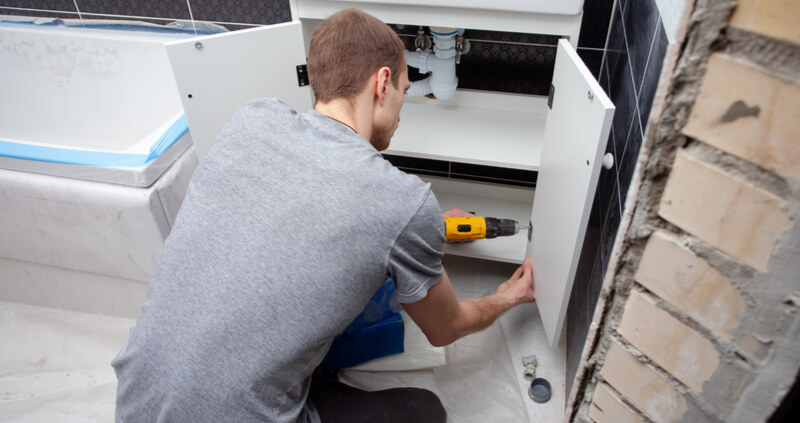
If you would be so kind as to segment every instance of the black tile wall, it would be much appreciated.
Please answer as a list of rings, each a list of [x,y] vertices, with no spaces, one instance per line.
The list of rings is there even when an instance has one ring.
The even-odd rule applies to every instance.
[[[273,0],[269,1],[249,0],[141,0],[134,1],[119,0],[0,0],[0,14],[52,17],[95,19],[136,19],[148,22],[161,22],[193,19],[200,21],[205,21],[223,24],[230,29],[239,29],[255,25],[280,23],[290,21],[291,15],[288,0]],[[60,11],[77,13],[72,16],[54,13]],[[21,10],[12,8],[23,8],[35,10]]]
[[[577,51],[584,62],[595,77],[599,78],[600,67],[602,62],[613,5],[613,1],[609,0],[584,0],[583,15],[579,37]]]
[[[70,0],[34,0],[30,1],[26,0],[0,0],[0,14],[35,17],[55,18],[64,19],[75,19],[79,17],[74,1]]]
[[[610,96],[616,107],[613,123],[613,127],[616,134],[620,135],[623,143],[628,126],[636,109],[636,94],[633,88],[633,78],[630,66],[630,54],[627,48],[624,33],[621,9],[616,9],[611,31],[607,58],[608,64]]]
[[[639,88],[643,77],[644,71],[650,51],[650,47],[660,20],[658,9],[654,1],[643,1],[639,0],[635,1],[625,0],[623,8],[623,24],[625,32],[634,83],[634,87]]]
[[[62,11],[77,12],[74,1],[72,0],[0,0],[0,6],[22,8],[37,9],[55,11]],[[15,13],[7,12],[11,15]]]
[[[628,189],[633,176],[633,171],[643,139],[643,134],[638,119],[634,117],[629,128],[623,149],[616,156],[619,163],[617,168],[619,177],[618,181],[621,205],[624,205]]]
[[[617,166],[613,166],[609,169],[601,168],[594,200],[593,207],[598,209],[599,223],[601,229],[606,217],[608,209],[611,205],[612,201],[618,202],[618,198],[613,195],[613,191],[616,189],[619,179]],[[615,153],[614,142],[615,138],[612,127],[609,140],[606,145],[605,153],[610,153],[617,157]]]
[[[576,50],[579,56],[595,78],[595,79],[599,79],[600,75],[599,74],[602,62],[604,51],[597,49],[585,49],[580,47]]]
[[[190,13],[186,0],[139,0],[135,1],[121,0],[80,0],[76,2],[81,13],[109,15],[136,16],[155,18],[161,18],[173,20],[186,20],[190,19]]]
[[[271,24],[291,21],[291,15],[288,1],[235,0],[190,0],[194,19],[208,21],[215,21],[256,24]]]
[[[612,14],[612,23],[609,29],[609,34],[607,42],[605,62],[609,77],[614,76],[618,74],[618,69],[625,65],[628,61],[628,54],[627,47],[624,36],[624,29],[621,23],[622,18],[621,9],[615,7]],[[609,79],[609,94],[611,87]]]
[[[450,162],[444,161],[417,158],[385,154],[382,156],[396,167],[409,173],[424,175],[446,177],[450,177]]]
[[[506,92],[511,92],[538,95],[547,95],[552,77],[556,50],[555,46],[534,44],[530,45],[509,44],[493,42],[483,42],[476,39],[471,42],[471,49],[469,54],[462,56],[460,63],[457,67],[457,74],[460,86],[466,88]]]
[[[615,164],[610,170],[602,169],[599,179],[572,294],[567,311],[567,380],[567,393],[571,390],[584,344],[609,262],[615,237],[621,221],[625,198],[632,182],[633,173],[642,142],[668,43],[655,0],[615,0],[599,81],[617,107],[606,148],[615,156]]]
[[[384,154],[384,158],[398,168],[409,173],[458,179],[497,183],[525,187],[535,187],[538,174],[534,171],[530,171],[498,167],[417,158]]]
[[[464,35],[470,44],[470,51],[461,57],[456,70],[460,88],[538,95],[547,95],[552,78],[558,37],[549,35],[515,33],[467,29]],[[418,25],[392,25],[405,44],[407,50],[415,50],[414,41],[417,35]],[[412,68],[409,77],[412,81],[425,78]]]
[[[76,12],[56,11],[18,9],[6,8],[0,6],[0,15],[9,15],[42,18],[72,19],[78,19],[80,15]]]
[[[452,162],[450,169],[450,177],[455,178],[478,180],[486,182],[502,183],[521,186],[531,187],[535,187],[537,179],[538,173],[534,171],[530,171],[488,166]]]
[[[613,6],[613,2],[609,0],[584,0],[583,14],[579,36],[578,47],[595,48],[601,50],[605,48],[607,34]]]
[[[638,95],[639,106],[642,130],[646,130],[647,122],[650,112],[666,52],[667,47],[669,42],[663,24],[659,21],[657,30],[653,42],[647,64],[640,87],[637,91]]]

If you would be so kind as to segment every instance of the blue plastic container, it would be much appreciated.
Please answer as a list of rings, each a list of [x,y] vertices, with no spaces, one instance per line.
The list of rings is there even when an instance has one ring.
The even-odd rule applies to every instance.
[[[322,364],[323,369],[335,372],[342,368],[358,365],[373,359],[404,352],[404,342],[402,318],[400,314],[396,314],[388,318],[348,335],[341,335],[336,338]]]
[[[394,281],[388,277],[362,312],[340,335],[336,337],[326,357],[322,363],[322,367],[330,371],[336,371],[342,368],[357,365],[376,358],[403,352],[403,330],[402,319],[399,312],[402,308],[395,294]]]

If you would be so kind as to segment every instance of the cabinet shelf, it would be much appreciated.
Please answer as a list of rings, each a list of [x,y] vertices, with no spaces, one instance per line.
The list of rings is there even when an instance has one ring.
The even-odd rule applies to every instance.
[[[517,220],[522,225],[527,225],[530,219],[534,195],[534,189],[519,188],[486,183],[466,182],[449,179],[425,176],[423,180],[431,183],[431,187],[443,211],[452,208],[458,208],[485,217],[508,218]],[[528,242],[526,229],[515,235],[490,239],[486,239],[463,243],[447,243],[445,250],[447,254],[513,263],[523,263]]]
[[[547,107],[546,98],[527,95],[494,93],[459,90],[454,97],[447,101],[435,100],[424,98],[408,98],[402,110],[399,126],[386,153],[395,155],[535,171],[539,169]]]

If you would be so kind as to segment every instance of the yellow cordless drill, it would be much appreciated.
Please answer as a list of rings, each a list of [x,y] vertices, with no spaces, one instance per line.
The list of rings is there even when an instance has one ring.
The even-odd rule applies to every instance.
[[[446,239],[452,241],[458,240],[465,241],[487,238],[494,238],[500,236],[509,236],[517,234],[520,229],[527,229],[529,226],[520,226],[518,221],[511,219],[501,219],[489,217],[470,216],[472,217],[451,217],[445,218],[446,228]]]

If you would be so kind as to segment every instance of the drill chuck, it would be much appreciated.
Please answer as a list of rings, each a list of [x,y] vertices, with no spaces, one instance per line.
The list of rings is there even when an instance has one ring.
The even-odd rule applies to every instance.
[[[489,217],[485,218],[487,228],[485,238],[494,238],[500,236],[508,236],[515,235],[519,230],[519,224],[516,220],[508,219],[500,219]]]

